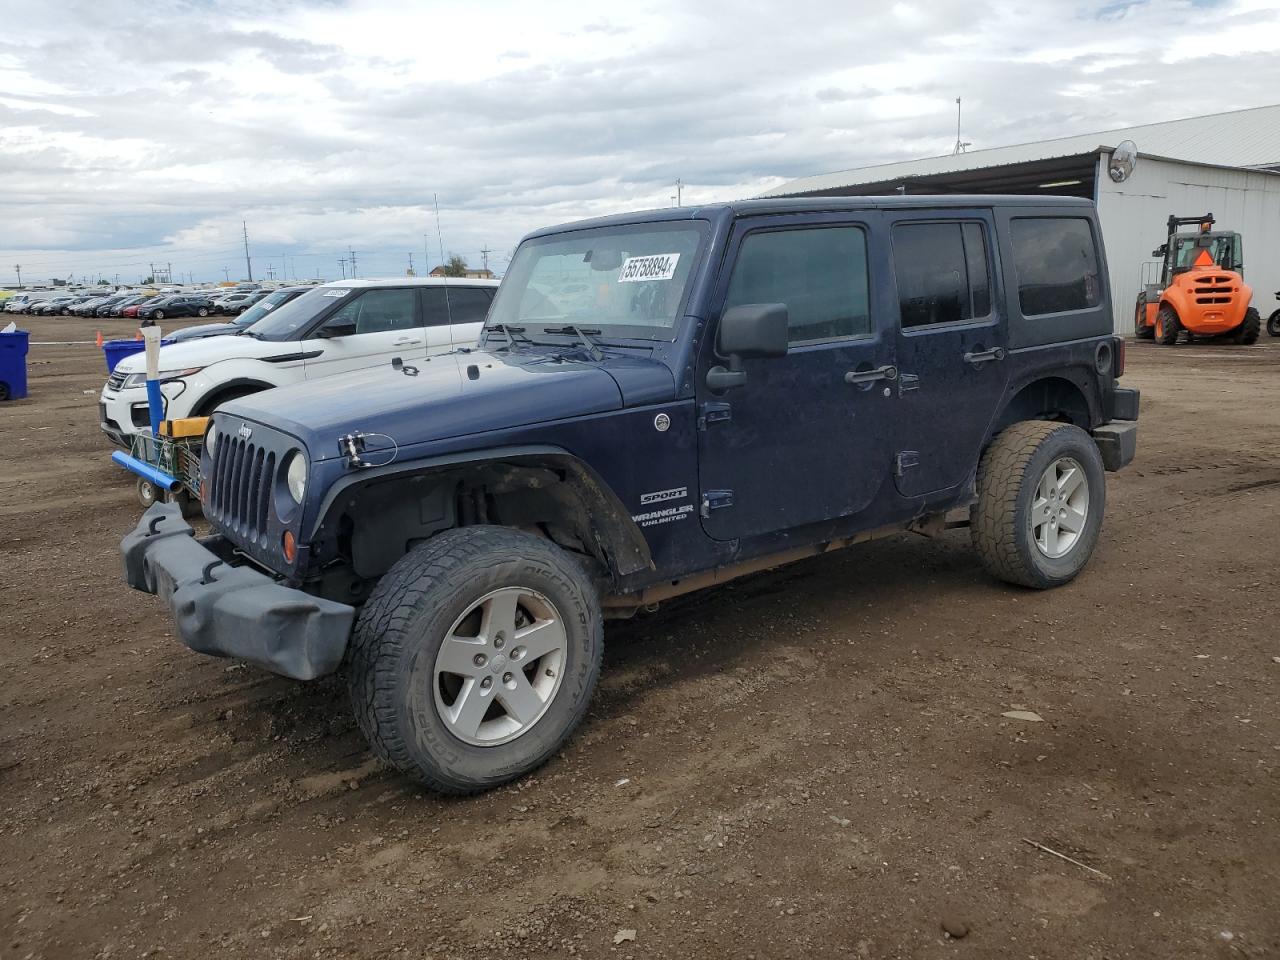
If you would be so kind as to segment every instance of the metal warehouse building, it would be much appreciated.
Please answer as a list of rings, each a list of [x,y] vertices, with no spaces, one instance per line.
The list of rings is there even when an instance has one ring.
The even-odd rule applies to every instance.
[[[1276,105],[1031,143],[849,170],[795,180],[765,193],[765,197],[980,193],[1055,194],[1092,198],[1097,204],[1107,252],[1118,333],[1134,331],[1133,305],[1144,281],[1158,275],[1158,264],[1151,252],[1165,240],[1168,215],[1197,216],[1211,211],[1217,220],[1215,229],[1239,232],[1243,240],[1245,281],[1254,288],[1254,303],[1264,320],[1280,305],[1273,297],[1280,288],[1280,105]],[[1130,179],[1114,183],[1107,173],[1112,151],[1127,139],[1137,146],[1139,161]]]

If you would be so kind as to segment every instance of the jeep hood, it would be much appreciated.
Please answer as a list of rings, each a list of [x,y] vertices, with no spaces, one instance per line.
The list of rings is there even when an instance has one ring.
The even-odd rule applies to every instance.
[[[602,363],[584,362],[549,353],[524,352],[497,354],[474,350],[405,361],[406,367],[417,367],[417,376],[393,369],[390,364],[260,393],[229,403],[219,411],[282,430],[302,440],[314,461],[339,458],[338,438],[353,431],[389,436],[402,451],[411,445],[622,409],[624,402],[623,381],[634,402],[657,402],[675,397],[674,381],[668,367],[655,361],[622,358]],[[376,447],[386,446],[383,438],[377,438]]]

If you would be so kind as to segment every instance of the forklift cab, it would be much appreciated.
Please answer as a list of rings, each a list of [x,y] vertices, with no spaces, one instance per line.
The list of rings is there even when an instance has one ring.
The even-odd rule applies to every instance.
[[[1214,220],[1212,213],[1204,217],[1188,218],[1169,217],[1169,236],[1166,242],[1154,250],[1152,256],[1162,258],[1161,286],[1168,286],[1172,278],[1196,266],[1214,266],[1243,275],[1242,239],[1240,233],[1212,231]],[[1198,224],[1199,229],[1194,232],[1177,233],[1177,228],[1188,223]]]

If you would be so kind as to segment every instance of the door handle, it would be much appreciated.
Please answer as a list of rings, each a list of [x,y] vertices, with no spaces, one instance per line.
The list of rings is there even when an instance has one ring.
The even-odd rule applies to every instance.
[[[422,343],[424,341],[411,337],[402,337],[393,342],[395,346],[402,346]]]
[[[997,361],[1002,361],[1006,356],[1006,350],[1002,347],[997,347],[988,350],[974,351],[966,352],[963,356],[964,361],[969,364],[978,365],[986,362]]]
[[[895,381],[898,376],[898,370],[896,366],[890,365],[885,365],[873,369],[849,371],[844,376],[845,382],[851,384],[865,384],[880,380]]]

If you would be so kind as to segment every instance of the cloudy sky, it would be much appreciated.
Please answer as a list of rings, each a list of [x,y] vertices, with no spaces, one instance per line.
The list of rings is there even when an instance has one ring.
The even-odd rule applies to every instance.
[[[244,277],[241,221],[248,222],[256,278],[275,272],[336,278],[345,250],[355,249],[361,276],[389,275],[441,256],[431,198],[438,195],[444,248],[478,266],[485,245],[499,270],[523,232],[552,222],[669,204],[680,177],[686,204],[748,196],[795,176],[949,152],[954,139],[954,97],[965,98],[964,138],[981,148],[1280,101],[1280,2],[1253,0],[866,2],[861,0],[561,2],[438,3],[433,0],[93,0],[0,0],[0,283],[21,263],[24,279],[93,275],[135,282],[156,262],[203,280]]]

